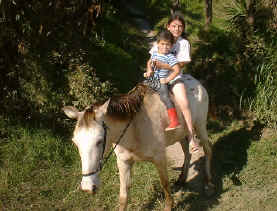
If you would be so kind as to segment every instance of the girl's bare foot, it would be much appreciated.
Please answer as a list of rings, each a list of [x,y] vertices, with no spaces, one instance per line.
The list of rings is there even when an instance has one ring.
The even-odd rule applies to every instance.
[[[200,146],[198,142],[196,141],[194,136],[190,138],[191,151],[192,153],[197,152],[200,148]]]
[[[196,143],[195,144],[193,140],[191,144],[191,149],[192,153],[197,152],[199,150],[200,146],[200,145]]]

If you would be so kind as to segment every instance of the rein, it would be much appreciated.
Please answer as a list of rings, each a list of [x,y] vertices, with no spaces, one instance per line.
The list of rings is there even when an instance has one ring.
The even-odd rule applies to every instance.
[[[108,160],[114,151],[117,146],[120,142],[130,125],[133,119],[133,117],[132,117],[127,124],[123,130],[116,143],[112,149],[109,153],[105,158],[104,157],[103,159],[106,145],[107,133],[107,129],[109,129],[107,125],[106,125],[104,121],[103,121],[102,125],[104,129],[104,137],[103,150],[99,165],[97,169],[96,170],[86,174],[82,174],[83,177],[90,176],[96,174],[96,173],[101,171],[104,165]]]

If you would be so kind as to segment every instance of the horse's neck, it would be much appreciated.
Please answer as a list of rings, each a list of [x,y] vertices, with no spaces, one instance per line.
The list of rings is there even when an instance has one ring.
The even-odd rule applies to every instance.
[[[117,141],[117,140],[122,133],[124,129],[127,125],[129,121],[129,119],[123,120],[119,120],[110,116],[107,116],[105,119],[106,124],[108,128],[107,131],[107,137],[109,141],[109,142],[116,143]]]
[[[143,103],[139,111],[135,115],[132,119],[128,118],[124,119],[119,119],[112,115],[108,115],[105,117],[105,121],[109,129],[107,131],[109,142],[116,143],[121,136],[126,136],[125,132],[132,130],[139,130],[139,127],[150,127],[154,129],[152,130],[160,131],[160,127],[164,127],[167,123],[166,123],[168,118],[165,105],[162,103],[158,94],[153,94],[149,95],[146,95],[143,100]]]

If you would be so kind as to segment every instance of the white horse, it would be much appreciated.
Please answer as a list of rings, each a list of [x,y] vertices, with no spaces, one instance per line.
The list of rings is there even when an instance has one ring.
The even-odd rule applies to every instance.
[[[131,170],[132,166],[135,161],[150,161],[155,165],[158,170],[162,187],[165,194],[165,210],[170,211],[173,205],[173,200],[171,196],[168,178],[167,170],[166,147],[180,141],[185,157],[182,174],[179,178],[185,181],[189,163],[188,156],[189,155],[188,144],[185,138],[187,133],[187,128],[183,117],[178,108],[178,117],[183,127],[179,129],[165,132],[165,128],[168,124],[168,119],[165,106],[160,100],[159,95],[144,85],[138,84],[135,88],[126,94],[118,97],[114,97],[100,105],[94,105],[90,108],[80,112],[76,108],[69,106],[63,108],[66,115],[70,118],[77,119],[77,122],[72,140],[78,148],[80,154],[82,165],[82,176],[81,189],[89,192],[94,193],[99,186],[99,174],[102,164],[104,152],[109,150],[112,145],[117,157],[117,164],[120,175],[120,181],[119,210],[123,211],[127,209],[128,192],[130,185]],[[186,84],[193,122],[196,133],[203,147],[206,157],[205,169],[208,183],[206,187],[213,187],[211,180],[212,178],[210,168],[212,155],[212,151],[206,128],[208,107],[208,95],[204,87],[195,79],[189,75],[184,75],[184,83]]]

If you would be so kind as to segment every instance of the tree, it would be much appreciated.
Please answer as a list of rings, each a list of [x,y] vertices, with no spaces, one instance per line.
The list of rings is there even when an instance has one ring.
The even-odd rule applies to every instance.
[[[212,22],[212,0],[205,0],[205,20],[206,26],[210,25]]]
[[[181,6],[181,4],[180,0],[171,0],[172,4],[170,11],[172,15],[176,10],[180,10]]]

